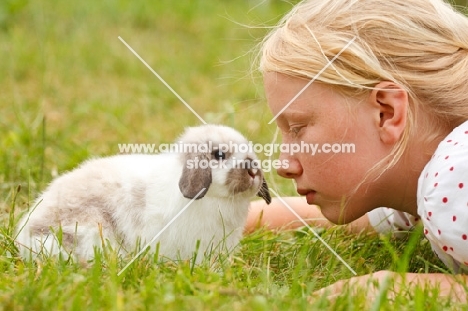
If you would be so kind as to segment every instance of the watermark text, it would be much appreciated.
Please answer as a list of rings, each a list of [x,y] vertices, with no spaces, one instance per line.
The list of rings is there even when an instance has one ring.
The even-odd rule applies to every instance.
[[[237,153],[250,153],[263,154],[268,157],[278,153],[293,155],[301,153],[314,156],[321,153],[328,154],[336,154],[340,153],[351,154],[356,152],[355,144],[351,143],[305,143],[305,142],[290,144],[278,144],[274,143],[266,144],[252,143],[252,142],[240,144],[232,142],[226,143],[216,144],[212,142],[203,143],[199,144],[178,142],[169,144],[135,144],[131,143],[125,144],[118,144],[119,153],[124,154],[137,154],[174,153],[208,153],[214,150],[218,150],[222,152]]]

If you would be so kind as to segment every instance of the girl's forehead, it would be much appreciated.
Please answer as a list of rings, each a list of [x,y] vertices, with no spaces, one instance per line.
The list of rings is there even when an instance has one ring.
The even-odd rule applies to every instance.
[[[275,72],[269,72],[264,75],[264,84],[265,88],[268,93],[278,93],[288,95],[291,93],[295,95],[299,93],[306,93],[306,92],[310,95],[320,96],[327,93],[331,94],[335,92],[338,96],[338,92],[332,86],[316,81],[311,82],[310,78],[302,78],[281,73]]]
[[[279,73],[272,73],[274,72],[266,74],[264,80],[266,96],[269,102],[274,102],[275,105],[291,106],[292,107],[303,104],[309,104],[313,101],[321,102],[319,101],[340,100],[346,99],[332,87],[322,83],[313,82],[309,85],[310,81],[303,79],[294,77]]]
[[[300,78],[282,73],[276,72],[268,72],[264,74],[264,79],[265,85],[287,86],[301,86],[306,85],[309,81],[310,80]]]
[[[330,118],[340,118],[344,115],[352,115],[353,107],[357,108],[363,104],[361,99],[343,95],[333,87],[323,83],[312,82],[296,99],[295,97],[309,81],[279,73],[272,72],[265,75],[265,88],[268,106],[277,117],[278,121],[299,121],[309,118],[319,118],[323,117]]]

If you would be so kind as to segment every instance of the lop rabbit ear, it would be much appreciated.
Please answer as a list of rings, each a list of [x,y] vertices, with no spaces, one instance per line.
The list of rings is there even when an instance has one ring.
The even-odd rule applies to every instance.
[[[183,165],[183,170],[181,176],[179,180],[179,188],[181,192],[185,198],[193,199],[204,187],[205,189],[196,199],[200,199],[204,197],[210,186],[212,182],[212,174],[211,169],[209,166],[206,168],[201,168],[199,164],[201,160],[205,159],[209,161],[206,155],[198,154],[188,154],[185,158]]]
[[[271,195],[269,191],[268,185],[264,177],[262,183],[262,184],[257,194],[257,196],[258,196],[264,199],[267,204],[270,204],[271,202]]]

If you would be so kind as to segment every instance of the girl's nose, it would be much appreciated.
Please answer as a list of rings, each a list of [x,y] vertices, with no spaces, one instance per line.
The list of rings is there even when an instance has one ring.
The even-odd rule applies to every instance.
[[[277,169],[277,172],[281,177],[286,178],[296,178],[294,177],[299,176],[302,174],[303,170],[301,163],[299,162],[295,156],[292,156],[286,153],[281,153],[279,158],[281,162],[282,163],[286,163],[285,165],[281,165],[281,167]]]

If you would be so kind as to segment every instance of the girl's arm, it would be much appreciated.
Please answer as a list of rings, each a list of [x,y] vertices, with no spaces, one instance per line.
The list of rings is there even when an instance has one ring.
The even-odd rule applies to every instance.
[[[466,303],[467,301],[467,293],[468,275],[456,275],[437,273],[426,273],[428,274],[410,273],[400,274],[390,271],[379,271],[375,273],[359,276],[344,280],[339,281],[329,286],[319,290],[313,293],[311,299],[319,298],[325,296],[330,299],[333,299],[344,293],[355,293],[360,290],[365,290],[370,301],[378,297],[381,287],[390,284],[386,296],[393,299],[396,295],[403,295],[408,294],[413,295],[416,288],[431,290],[437,288],[438,292],[438,297],[450,297],[452,301]]]
[[[273,198],[271,204],[268,205],[262,200],[255,201],[251,202],[247,223],[245,229],[245,233],[250,233],[261,227],[266,227],[271,230],[290,229],[301,227],[303,223],[297,219],[295,215],[277,198]],[[329,227],[334,225],[323,216],[318,206],[314,205],[308,205],[304,197],[286,197],[282,199],[300,216],[310,225],[314,227]],[[369,222],[367,215],[364,216],[345,226],[350,230],[350,232],[358,233],[364,230],[369,230],[374,231]]]

